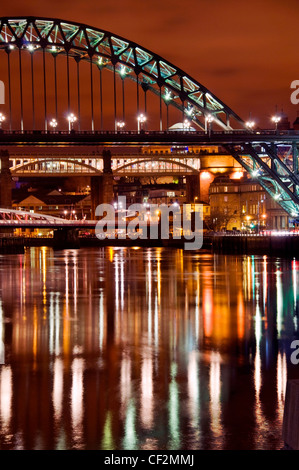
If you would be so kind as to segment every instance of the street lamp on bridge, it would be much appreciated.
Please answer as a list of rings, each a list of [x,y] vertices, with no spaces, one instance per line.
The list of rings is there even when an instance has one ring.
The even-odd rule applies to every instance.
[[[212,126],[212,122],[214,121],[214,117],[210,114],[208,116],[207,114],[206,121],[208,125],[207,128],[208,126],[208,131],[209,137],[211,136]]]
[[[77,117],[72,113],[70,114],[69,114],[68,118],[67,118],[69,122],[69,131],[73,130],[73,126],[76,121],[77,121]]]
[[[56,119],[52,119],[49,124],[53,129],[54,131],[58,125],[58,123]]]
[[[118,121],[117,120],[116,125],[117,130],[122,130],[124,128],[125,124],[125,122],[123,121]]]
[[[3,113],[0,113],[0,129],[2,129],[2,124],[5,120],[6,118]]]
[[[183,125],[183,129],[185,130],[189,130],[189,129],[191,125],[188,119],[185,119]]]
[[[245,124],[248,129],[253,130],[253,129],[255,126],[255,122],[251,120],[250,120],[245,123]]]
[[[275,129],[277,132],[278,128],[278,124],[281,120],[281,117],[277,115],[276,115],[272,117],[272,120],[275,124]]]
[[[138,132],[139,134],[141,127],[142,129],[142,125],[146,120],[146,116],[144,114],[140,114],[137,118],[138,126]]]

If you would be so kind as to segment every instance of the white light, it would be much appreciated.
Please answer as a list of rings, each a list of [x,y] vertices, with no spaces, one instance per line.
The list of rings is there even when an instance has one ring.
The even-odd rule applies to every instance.
[[[0,123],[4,122],[6,118],[3,114],[4,113],[0,113]]]
[[[140,114],[137,119],[138,119],[138,121],[142,123],[146,121],[146,116],[145,118],[144,114]]]
[[[50,124],[51,127],[56,128],[58,125],[58,123],[56,119],[52,119],[49,124]]]
[[[127,75],[126,74],[126,70],[125,66],[122,66],[120,70],[120,74],[123,76]]]
[[[280,123],[281,117],[279,116],[273,116],[272,119],[272,120],[276,125],[279,121]]]
[[[165,99],[167,101],[171,100],[172,96],[170,92],[167,90],[165,94],[164,100]]]
[[[69,114],[68,118],[67,118],[69,122],[73,123],[76,122],[77,118],[72,112],[71,114]]]
[[[184,121],[184,128],[189,128],[191,124],[190,123],[187,119]]]
[[[253,129],[254,125],[255,127],[255,122],[253,121],[247,121],[245,125],[246,125],[247,128],[252,129]]]
[[[27,46],[27,47],[30,52],[34,51],[35,47],[34,49],[34,45],[30,44]]]
[[[70,132],[73,128],[73,124],[77,121],[77,117],[72,113],[70,113],[67,118],[69,122],[69,130]]]
[[[119,128],[123,128],[125,126],[125,122],[123,121],[118,121],[116,124],[117,127]]]
[[[281,194],[275,194],[274,197],[275,200],[278,200],[280,198]]]
[[[212,123],[214,121],[214,117],[212,115],[208,115],[206,118],[206,119],[208,123]]]
[[[9,47],[9,49],[13,50],[15,47],[13,44],[10,44]]]
[[[254,175],[254,177],[258,175],[259,171],[258,170],[253,170],[251,173],[253,177]]]

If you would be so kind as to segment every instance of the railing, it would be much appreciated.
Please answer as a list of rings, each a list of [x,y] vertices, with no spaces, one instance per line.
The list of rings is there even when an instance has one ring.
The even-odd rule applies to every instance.
[[[251,237],[259,237],[280,236],[285,236],[290,237],[299,236],[299,231],[277,230],[263,230],[257,233],[241,233],[233,232],[233,231],[229,233],[225,232],[218,232],[206,233],[207,236],[220,237],[244,237],[242,238]]]
[[[14,226],[12,227],[21,226],[47,226],[68,227],[72,227],[89,226],[94,228],[97,222],[98,221],[86,220],[75,220],[73,221],[69,220],[65,221],[49,220],[27,220],[29,221],[23,220],[8,220],[2,219],[0,222],[0,226]]]
[[[115,131],[111,130],[103,131],[98,130],[94,131],[65,130],[57,130],[53,131],[49,130],[8,130],[0,129],[0,135],[49,135],[53,136],[58,135],[66,136],[75,135],[79,136],[96,135],[109,135],[107,136],[115,135],[130,136],[143,135],[158,136],[169,135],[176,136],[174,135],[203,136],[214,135],[218,136],[225,135],[246,135],[248,136],[253,135],[286,136],[299,136],[299,130],[266,130],[262,129],[254,131],[244,129],[224,131],[214,131],[209,132],[203,131],[189,131],[191,130],[179,131],[172,130],[156,131],[143,130],[137,131],[132,130],[124,131]]]

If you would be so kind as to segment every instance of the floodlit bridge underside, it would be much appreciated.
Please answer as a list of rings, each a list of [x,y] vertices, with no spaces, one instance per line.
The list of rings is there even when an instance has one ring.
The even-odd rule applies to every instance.
[[[10,159],[10,170],[12,175],[22,177],[38,176],[42,177],[75,176],[86,176],[101,175],[103,172],[103,158],[85,159],[73,159],[69,158],[65,159],[59,158],[19,159]],[[112,171],[115,176],[119,175],[132,176],[173,175],[198,174],[200,169],[200,162],[199,158],[168,158],[164,157],[156,158],[145,157],[133,158],[129,156],[125,158],[121,157],[112,159]]]

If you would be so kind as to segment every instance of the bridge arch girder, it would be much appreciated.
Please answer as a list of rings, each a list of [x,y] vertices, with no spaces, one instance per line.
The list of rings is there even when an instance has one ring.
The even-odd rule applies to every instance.
[[[202,129],[206,127],[206,119],[208,115],[213,115],[215,123],[221,128],[227,130],[231,130],[231,118],[240,129],[245,127],[242,119],[207,88],[184,71],[160,56],[134,42],[107,31],[91,27],[87,25],[53,18],[22,17],[7,18],[3,16],[0,20],[0,48],[5,49],[9,52],[11,48],[26,49],[30,47],[31,52],[38,50],[48,52],[55,56],[62,55],[73,58],[77,61],[85,60],[94,63],[100,70],[104,68],[120,74],[122,79],[129,78],[139,83],[144,88],[160,96],[167,105],[172,105],[179,109],[195,124]]]
[[[54,159],[45,158],[43,159],[38,159],[32,160],[28,162],[14,166],[15,167],[10,167],[11,172],[16,176],[20,173],[25,169],[33,165],[44,163],[70,163],[88,170],[90,171],[79,173],[88,176],[97,175],[101,175],[102,171],[99,170],[93,166],[77,160],[60,158]],[[68,172],[62,172],[63,174]],[[57,174],[55,172],[55,177]],[[48,173],[46,170],[45,173]],[[33,172],[34,174],[34,169]]]
[[[146,158],[142,159],[137,159],[123,165],[122,165],[112,172],[116,175],[120,173],[119,172],[134,165],[142,163],[156,163],[160,162],[173,164],[187,171],[188,174],[198,174],[201,172],[200,171],[189,165],[183,162],[181,162],[176,160],[163,158],[155,159],[149,158]]]

